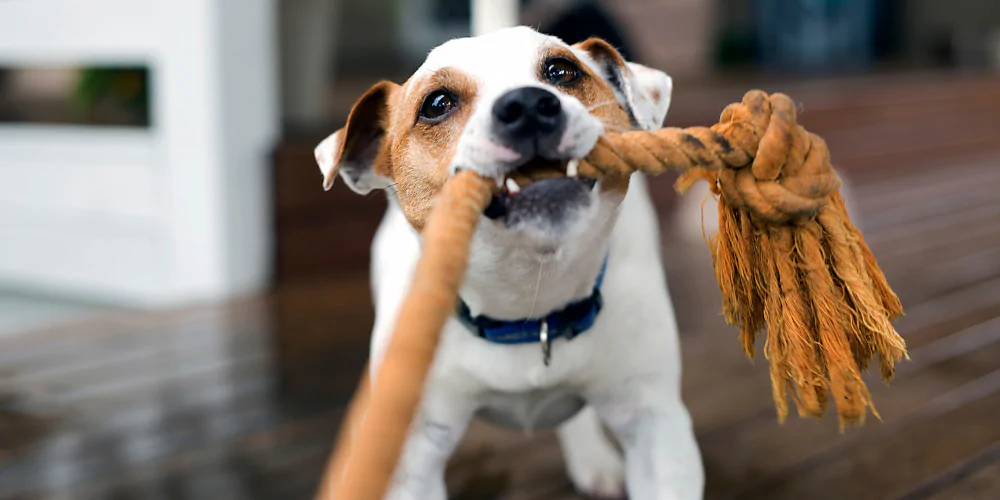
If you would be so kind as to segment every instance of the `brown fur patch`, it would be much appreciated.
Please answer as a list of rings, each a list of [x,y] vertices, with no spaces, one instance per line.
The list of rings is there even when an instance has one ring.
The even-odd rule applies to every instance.
[[[345,162],[353,161],[356,156],[365,154],[370,144],[385,134],[390,106],[389,103],[392,97],[398,90],[400,86],[388,81],[381,81],[369,89],[356,103],[352,108],[345,127],[341,130],[338,139],[338,154],[334,161],[334,165],[339,165]],[[389,176],[388,166],[384,162],[380,151],[376,156],[374,164],[374,171],[380,175]]]
[[[456,150],[456,146],[472,111],[478,90],[478,83],[474,78],[455,68],[446,67],[418,81],[410,81],[403,87],[409,89],[407,93],[400,92],[400,96],[393,109],[387,150],[391,161],[399,201],[404,214],[413,227],[419,231],[423,228],[438,193],[448,178],[448,168]],[[457,100],[457,108],[440,122],[430,123],[419,119],[419,112],[425,98],[432,93],[441,89],[448,90]]]
[[[630,122],[627,113],[621,108],[611,87],[602,77],[594,73],[592,69],[579,60],[573,52],[566,48],[556,46],[547,50],[539,65],[539,79],[544,81],[542,74],[546,61],[557,57],[567,59],[579,67],[581,74],[578,80],[568,85],[555,87],[558,90],[576,98],[589,109],[591,114],[601,119],[608,131],[617,132],[624,132],[630,130]],[[587,50],[581,42],[577,47]]]

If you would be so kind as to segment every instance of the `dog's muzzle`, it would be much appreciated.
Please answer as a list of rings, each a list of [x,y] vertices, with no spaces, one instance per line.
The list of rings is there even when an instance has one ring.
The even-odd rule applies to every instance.
[[[506,92],[497,99],[492,108],[492,134],[496,141],[516,152],[524,159],[522,164],[510,166],[500,183],[500,188],[484,213],[490,219],[504,219],[508,226],[515,226],[536,219],[557,222],[565,218],[565,214],[590,202],[589,195],[596,185],[594,179],[577,179],[568,159],[558,151],[567,129],[567,112],[557,95],[547,89],[536,87],[522,87]]]

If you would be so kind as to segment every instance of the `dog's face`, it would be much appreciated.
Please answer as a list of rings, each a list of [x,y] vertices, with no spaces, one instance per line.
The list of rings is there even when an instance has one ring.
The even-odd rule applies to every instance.
[[[461,168],[495,179],[500,187],[485,214],[484,227],[497,238],[549,248],[590,227],[603,214],[613,213],[628,185],[574,178],[571,160],[585,156],[602,133],[659,128],[669,105],[672,81],[666,74],[624,61],[614,48],[597,38],[572,46],[524,27],[501,30],[487,35],[449,41],[432,51],[423,65],[402,86],[383,81],[370,89],[353,107],[346,126],[320,143],[315,152],[328,189],[338,173],[355,192],[392,188],[409,223],[419,231],[423,228],[436,197],[446,180]]]

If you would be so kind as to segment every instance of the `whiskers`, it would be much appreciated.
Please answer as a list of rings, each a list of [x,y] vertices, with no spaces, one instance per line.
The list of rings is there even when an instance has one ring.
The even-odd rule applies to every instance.
[[[618,102],[615,100],[607,100],[587,107],[586,108],[587,111],[590,112],[602,107],[610,105],[618,105]]]
[[[623,133],[630,132],[632,128],[604,123],[605,132],[616,133]]]
[[[548,259],[547,255],[539,258],[539,268],[537,277],[534,289],[534,294],[530,311],[527,317],[529,319],[534,317],[534,313],[536,309],[543,272],[544,265]]]

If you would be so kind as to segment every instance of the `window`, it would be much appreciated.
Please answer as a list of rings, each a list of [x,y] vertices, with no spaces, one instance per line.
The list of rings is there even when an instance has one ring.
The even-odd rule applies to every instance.
[[[143,66],[48,66],[36,66],[0,67],[0,123],[36,123],[147,127],[150,123],[150,85],[149,70]]]

